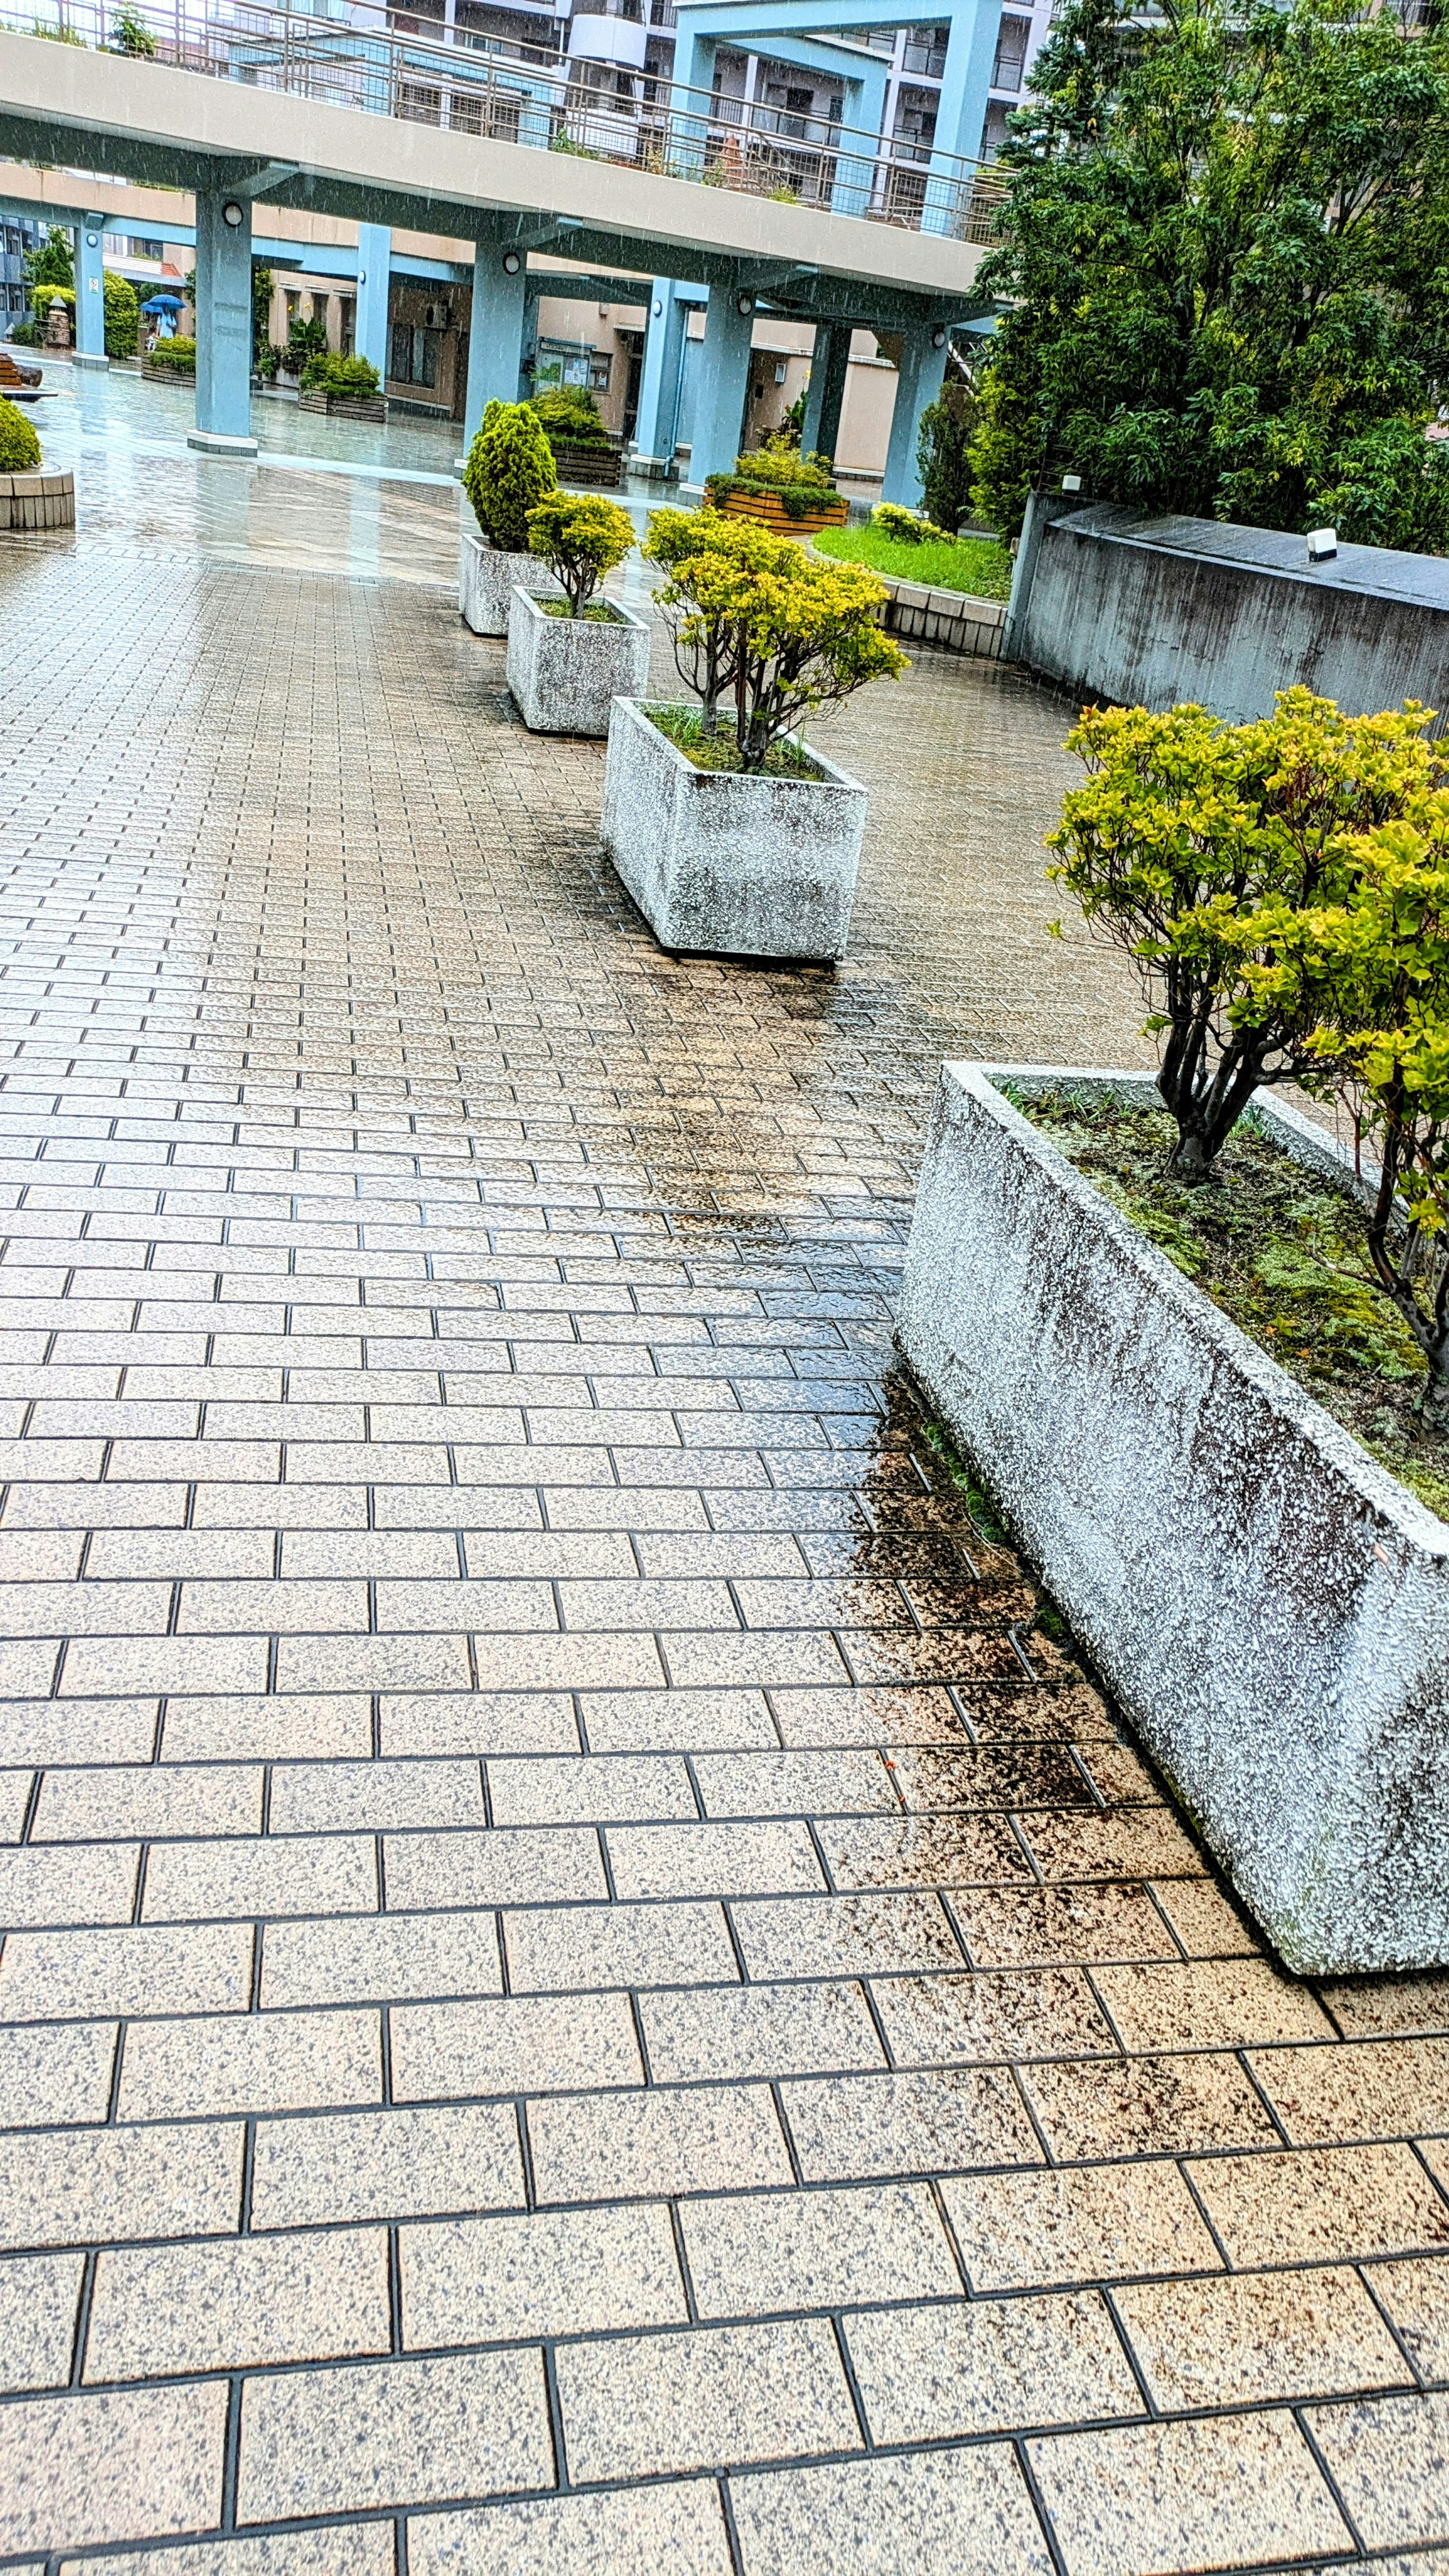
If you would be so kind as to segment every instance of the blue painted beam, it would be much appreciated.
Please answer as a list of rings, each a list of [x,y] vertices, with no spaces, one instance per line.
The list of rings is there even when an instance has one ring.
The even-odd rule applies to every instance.
[[[639,470],[662,477],[670,470],[678,437],[688,305],[676,282],[656,278],[650,300],[634,439]]]

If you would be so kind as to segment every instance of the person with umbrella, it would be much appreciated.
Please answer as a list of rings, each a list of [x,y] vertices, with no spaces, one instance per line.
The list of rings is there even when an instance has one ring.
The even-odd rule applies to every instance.
[[[183,309],[182,298],[170,293],[159,293],[141,304],[141,315],[152,317],[151,327],[148,331],[145,345],[148,356],[155,349],[158,338],[168,339],[175,336],[176,318]]]

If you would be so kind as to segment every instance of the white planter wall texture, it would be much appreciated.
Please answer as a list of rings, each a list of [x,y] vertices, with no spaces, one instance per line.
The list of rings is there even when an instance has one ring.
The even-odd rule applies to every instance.
[[[903,1353],[955,1439],[991,1490],[1122,1707],[1289,1966],[1321,1973],[1423,1966],[1449,1960],[1449,1528],[1425,1509],[1150,1244],[999,1093],[989,1075],[1047,1088],[1083,1086],[1077,1073],[952,1065],[942,1068],[908,1252],[898,1326]],[[1345,1177],[1331,1140],[1262,1093],[1257,1104],[1289,1150]],[[1159,1106],[1140,1075],[1095,1078]]]
[[[609,733],[611,701],[618,695],[635,695],[647,685],[650,644],[648,624],[616,606],[609,622],[551,616],[521,587],[512,593],[508,629],[507,684],[524,722],[531,731],[601,738]]]
[[[610,719],[601,838],[618,874],[663,946],[671,950],[811,961],[835,961],[846,950],[864,826],[866,790],[817,755],[819,779],[778,778],[702,771],[654,725],[640,705],[620,697]]]
[[[515,553],[494,549],[465,531],[460,538],[459,583],[459,612],[471,630],[480,635],[502,638],[507,635],[509,609],[514,588],[521,587],[536,596],[557,598],[563,595],[559,584],[540,558],[529,552]]]

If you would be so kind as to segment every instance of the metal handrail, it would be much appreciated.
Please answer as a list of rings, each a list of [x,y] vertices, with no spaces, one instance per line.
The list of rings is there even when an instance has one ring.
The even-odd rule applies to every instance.
[[[439,21],[434,0],[322,0],[319,11],[259,0],[132,0],[166,65],[369,112],[572,155],[601,159],[740,193],[809,205],[849,217],[978,242],[993,239],[1003,182],[990,166],[920,144],[678,84],[666,75],[566,56],[560,39],[533,46]],[[99,51],[108,47],[115,0],[33,0],[0,0],[0,28],[30,35],[47,29]]]

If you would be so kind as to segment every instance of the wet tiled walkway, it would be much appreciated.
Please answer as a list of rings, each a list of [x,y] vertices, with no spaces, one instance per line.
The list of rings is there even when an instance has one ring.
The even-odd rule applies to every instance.
[[[1098,1058],[1133,1048],[1134,1000],[1083,944],[1047,944],[1037,839],[1065,777],[1061,711],[1016,681],[929,658],[830,737],[873,782],[875,826],[855,955],[838,978],[662,958],[596,852],[600,750],[530,741],[507,712],[500,650],[466,638],[442,595],[79,543],[6,555],[0,1042],[0,1692],[0,2562],[181,2576],[1132,2576],[1350,2561],[1449,2543],[1449,2117],[1449,1979],[1305,1989],[1266,1961],[940,1451],[891,1355],[890,1316],[924,1107],[941,1054],[969,1049]]]

